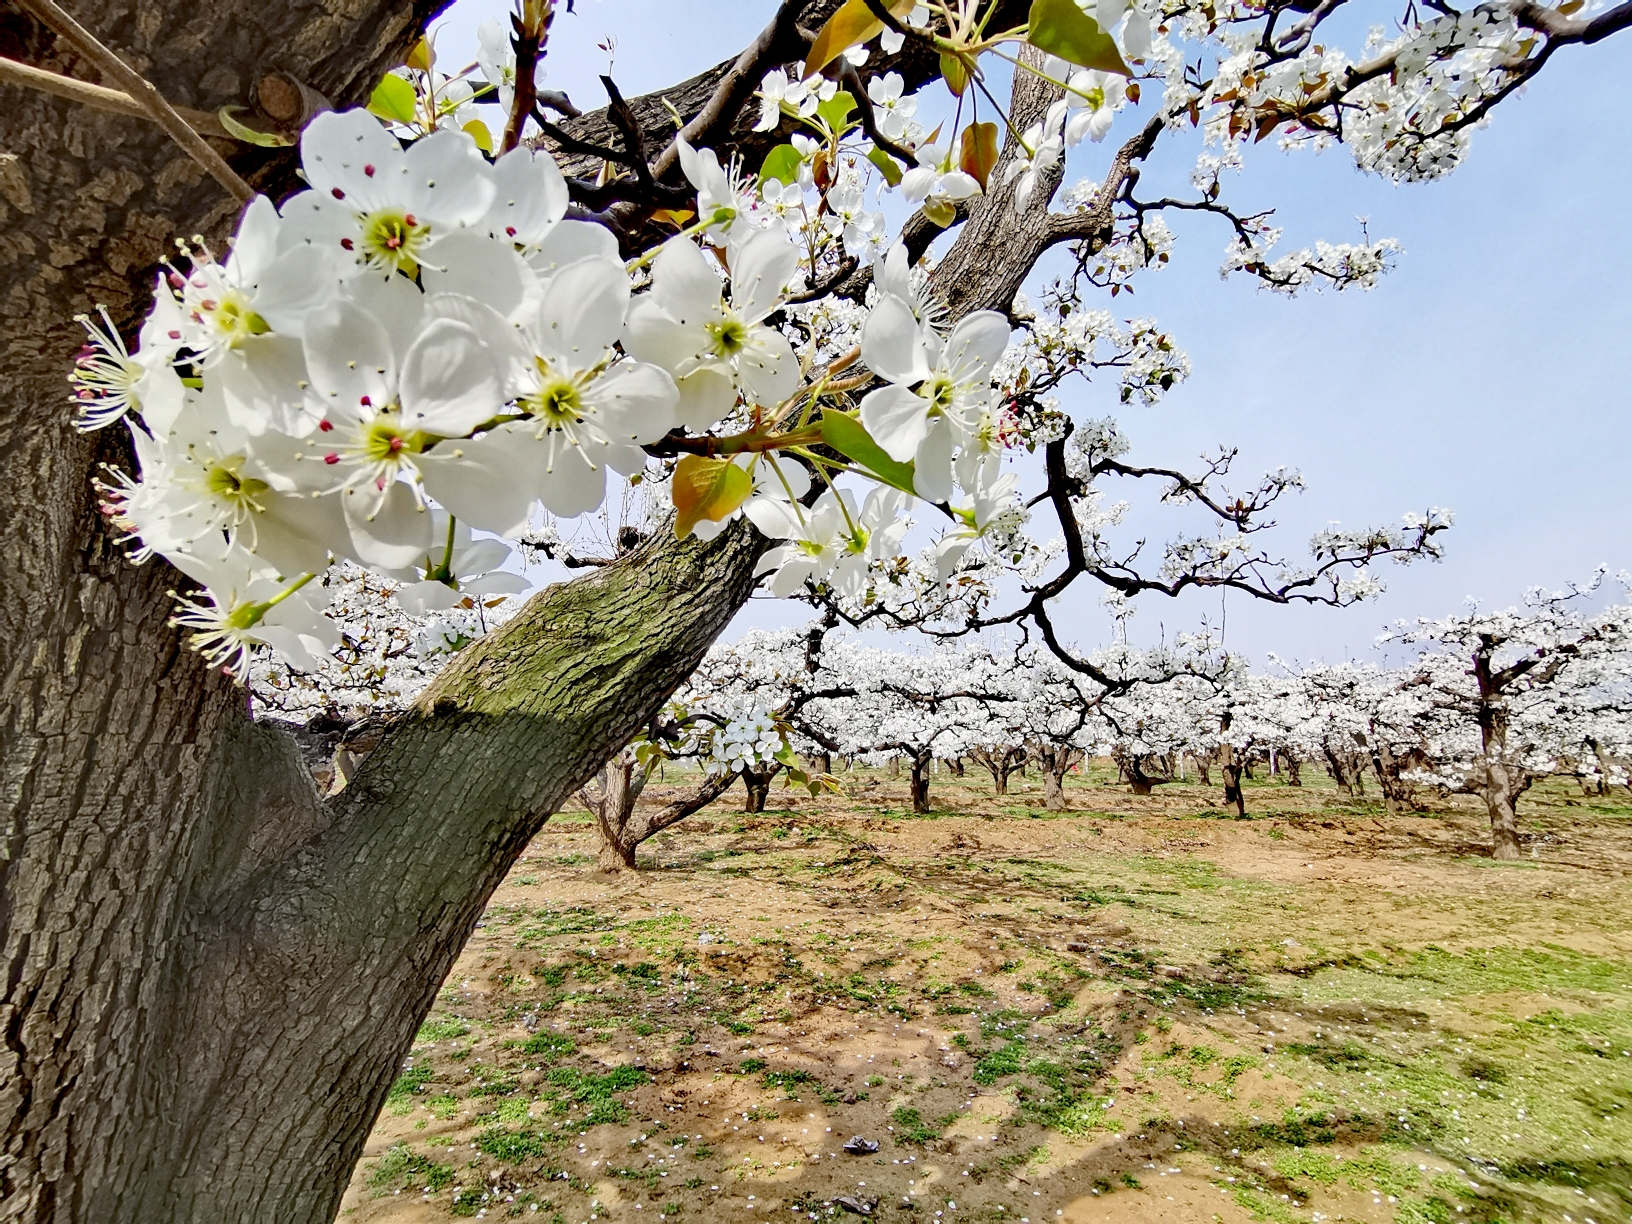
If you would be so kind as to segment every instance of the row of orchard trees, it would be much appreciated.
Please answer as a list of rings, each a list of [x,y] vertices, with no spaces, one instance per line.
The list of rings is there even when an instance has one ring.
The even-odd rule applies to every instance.
[[[1113,646],[1072,667],[1046,648],[982,641],[916,653],[882,650],[835,636],[836,614],[794,630],[746,633],[736,644],[715,646],[668,708],[578,793],[601,827],[604,868],[633,867],[637,845],[720,797],[741,777],[749,811],[763,809],[776,775],[812,788],[831,787],[834,763],[901,766],[911,778],[911,808],[927,812],[933,762],[982,767],[1001,796],[1018,770],[1036,767],[1047,808],[1065,809],[1064,778],[1087,757],[1110,757],[1136,796],[1192,776],[1209,786],[1217,773],[1226,804],[1245,814],[1244,779],[1258,766],[1300,786],[1303,765],[1323,768],[1344,792],[1363,796],[1370,779],[1390,814],[1420,808],[1424,793],[1480,795],[1490,814],[1495,855],[1517,855],[1516,804],[1537,778],[1566,774],[1591,791],[1632,784],[1632,606],[1585,607],[1593,588],[1529,597],[1525,607],[1398,624],[1381,642],[1406,654],[1403,663],[1288,664],[1272,655],[1266,672],[1195,640],[1165,651]],[[266,666],[255,678],[259,697],[288,718],[391,712],[429,681],[448,651],[510,612],[501,598],[413,615],[358,573],[347,573],[332,591],[342,642],[330,664],[309,675]],[[637,806],[647,782],[665,761],[696,761],[706,768],[698,785],[659,806]],[[348,774],[353,744],[368,744],[366,720],[334,753],[339,774]]]
[[[1425,792],[1475,794],[1488,807],[1496,855],[1517,855],[1516,804],[1533,782],[1552,774],[1573,777],[1591,791],[1632,784],[1632,607],[1617,605],[1594,613],[1578,589],[1559,596],[1532,595],[1523,609],[1462,614],[1396,626],[1382,642],[1407,654],[1397,666],[1353,662],[1293,666],[1273,657],[1268,672],[1249,671],[1242,659],[1195,646],[1173,650],[1106,649],[1074,669],[1043,648],[980,643],[922,653],[898,653],[826,637],[823,624],[800,631],[748,633],[737,644],[716,646],[678,700],[690,717],[721,726],[759,713],[778,725],[784,743],[827,772],[836,757],[871,765],[895,761],[910,772],[912,807],[928,811],[931,767],[935,760],[984,766],[1002,794],[1011,775],[1030,763],[1040,771],[1046,807],[1065,808],[1063,780],[1086,756],[1109,756],[1136,794],[1193,774],[1206,785],[1217,771],[1227,804],[1245,814],[1243,779],[1258,765],[1297,785],[1308,762],[1324,768],[1344,791],[1362,795],[1370,778],[1390,813],[1418,809]],[[773,760],[759,767],[761,774],[783,767]]]
[[[1109,647],[1072,666],[1042,646],[979,641],[920,652],[896,652],[843,639],[834,614],[798,630],[754,631],[712,649],[673,703],[578,793],[601,827],[604,868],[632,867],[639,844],[717,799],[741,778],[749,811],[762,810],[776,776],[815,790],[834,785],[835,763],[899,767],[909,776],[912,809],[927,812],[935,762],[983,767],[1001,795],[1013,774],[1030,766],[1041,776],[1045,807],[1065,809],[1065,777],[1087,757],[1109,757],[1136,795],[1176,781],[1222,782],[1224,803],[1245,814],[1244,778],[1262,767],[1299,786],[1304,765],[1322,767],[1346,793],[1364,795],[1369,779],[1391,814],[1418,809],[1426,793],[1478,795],[1489,810],[1495,854],[1517,855],[1516,803],[1537,778],[1566,774],[1591,791],[1632,784],[1632,606],[1590,610],[1587,589],[1530,598],[1522,610],[1478,611],[1396,626],[1382,641],[1406,656],[1395,666],[1351,662],[1295,666],[1273,657],[1266,672],[1196,640],[1163,650]],[[483,632],[482,616],[502,620],[506,606],[446,609],[422,625],[355,576],[337,587],[335,598],[372,627],[373,654],[342,648],[330,666],[309,676],[269,670],[259,675],[260,697],[295,718],[351,700],[344,713],[364,713],[358,694],[396,706],[434,675],[442,646]],[[703,777],[659,805],[638,805],[645,786],[665,761],[701,763]],[[344,776],[355,734],[334,754]]]

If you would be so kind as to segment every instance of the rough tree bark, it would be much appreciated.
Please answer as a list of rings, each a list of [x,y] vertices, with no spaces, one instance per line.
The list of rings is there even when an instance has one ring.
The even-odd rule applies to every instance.
[[[0,606],[0,1020],[0,1219],[57,1224],[144,1220],[317,1224],[331,1219],[369,1129],[425,1012],[493,890],[545,819],[660,707],[747,598],[764,541],[741,523],[707,544],[654,539],[599,572],[540,593],[512,622],[463,653],[386,735],[338,797],[319,798],[290,738],[245,718],[243,694],[203,667],[167,623],[176,574],[161,563],[128,566],[98,522],[89,479],[100,461],[129,459],[114,430],[86,437],[69,428],[63,375],[81,339],[72,315],[104,302],[127,327],[143,310],[154,264],[173,236],[201,233],[220,249],[236,210],[211,180],[144,120],[78,110],[65,101],[0,85],[0,293],[7,321],[0,398],[0,542],[9,561]],[[253,101],[256,83],[274,67],[342,105],[358,102],[433,16],[436,3],[330,5],[313,0],[195,5],[78,0],[74,14],[177,102],[203,110]],[[946,257],[955,313],[1007,306],[1018,283],[1003,226],[1013,202],[995,191]],[[26,18],[0,14],[0,54],[69,73],[77,66]],[[234,167],[275,196],[294,188],[290,152],[236,150]],[[726,68],[663,92],[682,112],[695,113]],[[639,113],[657,112],[649,144],[661,148],[668,115],[654,96]],[[833,0],[813,0],[803,13],[817,24]],[[1038,112],[1029,95],[1015,111],[1021,127]]]

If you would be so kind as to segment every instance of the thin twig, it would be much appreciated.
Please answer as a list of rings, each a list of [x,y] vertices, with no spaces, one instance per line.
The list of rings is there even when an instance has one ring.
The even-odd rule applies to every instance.
[[[130,97],[142,105],[150,117],[184,150],[242,203],[254,196],[253,190],[176,110],[158,91],[154,85],[134,70],[52,0],[17,0],[18,6],[30,12],[95,64],[104,75],[117,82]]]
[[[154,115],[139,102],[123,92],[83,81],[0,56],[0,81],[64,98],[94,109],[152,120]],[[176,106],[177,113],[194,128],[208,135],[226,139],[231,139],[215,114]]]
[[[502,139],[500,153],[507,153],[518,147],[528,117],[533,116],[537,100],[536,85],[536,68],[543,51],[554,15],[553,0],[524,0],[521,14],[511,14],[513,31],[512,44],[516,57],[516,65],[512,105]]]

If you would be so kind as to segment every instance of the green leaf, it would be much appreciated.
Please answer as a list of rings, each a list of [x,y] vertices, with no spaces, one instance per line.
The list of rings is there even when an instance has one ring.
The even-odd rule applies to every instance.
[[[806,79],[818,73],[845,50],[869,40],[884,29],[884,23],[875,17],[865,0],[845,0],[823,26],[806,55],[804,75]],[[902,18],[912,11],[917,0],[886,0],[884,7],[897,18]]]
[[[262,147],[286,147],[294,144],[293,140],[277,133],[257,131],[246,126],[237,120],[231,112],[245,110],[241,107],[223,106],[217,111],[217,117],[225,131],[237,140]]]
[[[854,97],[847,91],[839,90],[830,98],[818,104],[817,115],[836,132],[842,132],[847,124],[850,113],[854,110],[856,105]]]
[[[686,455],[677,463],[671,484],[671,498],[677,510],[675,529],[677,539],[688,537],[699,520],[721,521],[740,506],[752,492],[753,482],[748,472],[728,459]]]
[[[479,119],[475,119],[463,124],[463,130],[471,135],[477,146],[482,152],[491,156],[494,151],[494,142],[490,131],[485,122]]]
[[[802,160],[800,153],[792,144],[783,144],[775,147],[767,154],[759,175],[759,184],[773,179],[784,184],[790,184],[797,181],[798,173]]]
[[[912,463],[896,461],[875,441],[857,419],[845,414],[829,411],[824,413],[820,423],[823,441],[846,458],[859,465],[887,484],[909,493],[914,493],[914,468]]]
[[[898,186],[903,177],[903,171],[893,158],[875,145],[867,155],[868,160],[878,169],[890,187]]]
[[[1129,76],[1131,71],[1123,60],[1113,39],[1100,28],[1096,21],[1081,10],[1073,0],[1033,0],[1029,14],[1028,41],[1040,50],[1060,57],[1078,66]]]
[[[939,63],[942,77],[953,96],[961,97],[967,89],[970,79],[968,67],[961,58],[942,52]]]
[[[415,121],[417,100],[414,88],[406,79],[394,74],[387,74],[376,87],[371,95],[367,109],[377,116],[403,124],[409,124]]]
[[[943,229],[953,224],[956,219],[956,210],[955,206],[945,201],[926,201],[922,208],[925,217],[936,226]]]

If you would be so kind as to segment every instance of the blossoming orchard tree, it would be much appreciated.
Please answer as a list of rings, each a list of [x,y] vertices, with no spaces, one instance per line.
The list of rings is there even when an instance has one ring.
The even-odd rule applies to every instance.
[[[1055,633],[1051,604],[1080,578],[1128,596],[1216,586],[1275,601],[1349,602],[1375,588],[1368,563],[1432,554],[1444,517],[1418,514],[1398,529],[1322,534],[1308,564],[1283,564],[1259,542],[1265,513],[1296,477],[1226,492],[1227,454],[1196,473],[1131,460],[1111,423],[1073,419],[1056,397],[1067,377],[1103,373],[1123,402],[1153,401],[1188,368],[1174,341],[1148,320],[1122,324],[1094,305],[1170,257],[1169,210],[1217,216],[1228,268],[1276,288],[1369,286],[1391,255],[1379,240],[1277,255],[1270,220],[1232,211],[1225,179],[1246,142],[1274,136],[1292,150],[1345,142],[1365,170],[1410,181],[1454,170],[1475,128],[1538,72],[1632,22],[1632,9],[1505,0],[1468,9],[1371,6],[1392,31],[1346,53],[1328,24],[1344,3],[1123,0],[785,0],[742,55],[659,92],[589,113],[538,84],[556,6],[525,0],[477,72],[447,73],[420,38],[435,5],[288,1],[194,5],[14,0],[2,30],[5,396],[0,413],[0,523],[9,572],[0,594],[0,692],[4,711],[0,1203],[15,1220],[329,1220],[418,1022],[497,883],[544,821],[657,713],[761,579],[864,587],[897,581],[907,507],[937,525],[921,595],[973,571],[1016,605],[980,604],[963,625],[1029,622],[1069,668],[1094,673]],[[542,512],[570,521],[632,479],[663,483],[676,513],[668,529],[575,581],[550,587],[443,668],[335,796],[319,796],[289,737],[248,717],[241,682],[263,653],[309,667],[335,640],[313,592],[333,564],[468,595],[485,571],[459,528],[515,540]],[[1099,527],[1098,496],[1114,481],[1153,481],[1216,519],[1216,534],[1174,538],[1156,563],[1114,551]],[[1195,159],[1194,193],[1159,199],[1139,191],[1139,166],[1158,156]],[[1019,286],[1058,247],[1072,270],[1035,312],[1016,308]],[[1103,140],[1091,180],[1062,186],[1065,149]],[[894,234],[867,201],[892,191],[911,216]],[[921,257],[945,230],[954,238],[933,269]],[[918,106],[951,116],[926,132]]]
[[[1632,707],[1632,607],[1618,604],[1591,615],[1581,606],[1603,578],[1587,587],[1553,593],[1531,590],[1525,608],[1486,612],[1472,608],[1459,615],[1397,626],[1388,639],[1423,649],[1399,684],[1400,690],[1418,692],[1419,717],[1431,770],[1447,786],[1476,793],[1485,804],[1491,823],[1494,858],[1508,859],[1521,857],[1516,808],[1519,798],[1539,776],[1560,771],[1563,762],[1590,745],[1600,769],[1617,772],[1600,749],[1621,736]]]

